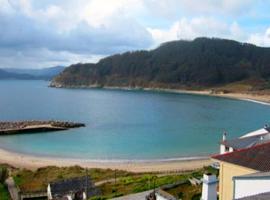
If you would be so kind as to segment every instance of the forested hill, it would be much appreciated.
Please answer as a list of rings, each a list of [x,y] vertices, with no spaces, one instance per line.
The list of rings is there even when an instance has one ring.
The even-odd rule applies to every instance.
[[[53,79],[51,85],[58,87],[101,87],[106,86],[129,87],[153,87],[170,88],[193,87],[212,87],[243,80],[257,79],[267,81],[270,77],[270,48],[258,47],[254,45],[229,40],[221,39],[198,38],[192,41],[174,41],[166,43],[151,51],[137,51],[114,55],[103,59],[96,64],[73,64]]]

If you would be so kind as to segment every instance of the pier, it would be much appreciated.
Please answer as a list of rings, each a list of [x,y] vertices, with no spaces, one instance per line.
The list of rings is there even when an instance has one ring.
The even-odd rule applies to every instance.
[[[32,121],[26,121],[6,122],[0,122],[0,135],[10,135],[15,134],[32,133],[45,132],[56,131],[67,130],[71,128],[76,128],[83,127],[86,125],[82,123],[69,122],[57,121],[50,120],[52,121],[40,121],[34,120]]]

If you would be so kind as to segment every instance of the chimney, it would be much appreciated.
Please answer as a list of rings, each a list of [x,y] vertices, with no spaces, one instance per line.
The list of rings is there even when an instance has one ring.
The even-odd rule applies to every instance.
[[[217,200],[217,184],[218,180],[217,180],[215,175],[213,175],[210,173],[206,174],[204,174],[203,177],[202,195],[201,200]]]
[[[225,130],[223,133],[222,141],[226,141],[227,132]]]

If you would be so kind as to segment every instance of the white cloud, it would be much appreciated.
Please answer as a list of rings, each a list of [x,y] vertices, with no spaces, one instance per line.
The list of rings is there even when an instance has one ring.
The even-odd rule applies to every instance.
[[[248,26],[252,26],[253,31],[255,25],[249,25],[250,18],[261,12],[261,7],[267,7],[270,1],[254,0],[133,0],[17,0],[0,0],[0,63],[6,67],[22,63],[25,58],[25,65],[33,66],[51,63],[70,63],[80,61],[90,61],[103,56],[130,50],[143,49],[148,49],[162,42],[179,39],[191,39],[202,36],[213,37],[220,37],[252,42],[261,45],[269,45],[269,31],[264,33],[251,33]],[[37,51],[44,52],[44,59],[39,58],[43,54],[37,55]],[[270,14],[264,12],[261,16],[270,16]],[[3,56],[4,52],[9,52],[9,56]]]
[[[248,40],[248,42],[261,46],[270,46],[270,26],[269,29],[268,27],[264,33],[257,33],[251,34]]]
[[[193,39],[197,37],[219,37],[239,40],[243,42],[246,38],[246,34],[244,32],[239,26],[237,22],[235,22],[228,24],[213,18],[201,17],[196,18],[188,19],[187,18],[183,18],[176,22],[170,27],[167,29],[157,29],[147,28],[156,42],[156,44],[172,40],[185,39]]]
[[[145,0],[144,3],[150,12],[154,13],[157,17],[171,18],[175,19],[181,17],[186,16],[217,15],[224,15],[227,17],[233,17],[237,16],[244,15],[252,11],[256,4],[265,3],[265,1],[259,0],[202,0],[204,1],[198,0]]]
[[[98,55],[94,54],[90,55],[86,54],[79,54],[73,53],[66,51],[54,51],[43,48],[39,48],[37,49],[30,49],[21,51],[17,50],[17,51],[6,49],[0,49],[1,68],[39,68],[56,66],[61,65],[67,66],[71,64],[78,63],[90,63],[88,62],[95,63],[100,59],[104,57],[104,55]]]
[[[17,51],[22,55],[26,52],[42,51],[47,50],[46,59],[54,58],[57,63],[58,61],[54,55],[47,52],[53,52],[61,57],[66,59],[65,63],[70,63],[70,58],[77,62],[80,57],[82,62],[86,60],[90,61],[96,54],[99,57],[129,50],[142,49],[146,48],[153,42],[150,34],[145,27],[138,23],[132,16],[128,7],[135,6],[136,0],[130,0],[126,1],[120,0],[114,0],[110,3],[103,1],[103,4],[107,5],[106,9],[102,12],[102,5],[100,1],[92,0],[91,2],[84,0],[78,0],[78,5],[74,5],[74,1],[69,1],[61,4],[51,3],[45,6],[40,5],[37,9],[31,0],[0,0],[0,7],[5,4],[5,8],[0,11],[0,50],[7,51],[14,51],[12,60],[16,61],[21,64],[22,62],[18,62],[24,58],[27,62],[34,61],[33,56],[38,56],[34,52],[32,57],[26,56],[17,57]],[[1,65],[14,65],[2,56]],[[97,18],[93,18],[92,12],[96,14],[100,13]],[[85,59],[86,54],[91,59]],[[90,15],[85,16],[87,10]],[[132,9],[136,12],[141,9]],[[62,52],[66,52],[64,57]]]
[[[135,16],[140,14],[144,8],[143,1],[139,0],[109,0],[111,1],[105,0],[93,0],[89,2],[89,3],[85,5],[82,16],[89,24],[95,27],[104,26],[116,20],[127,19],[133,18]]]

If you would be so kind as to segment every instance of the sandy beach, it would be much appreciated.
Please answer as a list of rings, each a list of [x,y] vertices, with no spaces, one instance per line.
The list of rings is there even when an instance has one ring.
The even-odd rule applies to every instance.
[[[41,167],[50,166],[57,166],[61,167],[78,165],[82,167],[95,168],[99,168],[108,169],[106,168],[114,169],[125,170],[133,172],[162,172],[185,171],[192,170],[200,168],[209,165],[213,162],[209,158],[205,158],[193,160],[159,161],[129,161],[121,162],[115,161],[117,162],[111,161],[107,162],[99,161],[90,161],[78,159],[69,159],[57,158],[41,157],[10,152],[2,149],[0,149],[0,163],[4,164],[4,163],[20,168],[24,168],[33,170]]]
[[[242,100],[252,101],[256,103],[258,103],[270,105],[270,94],[268,93],[253,93],[245,92],[241,93],[237,92],[221,93],[213,93],[212,90],[189,90],[175,89],[155,88],[139,88],[121,87],[104,87],[105,89],[109,89],[116,90],[114,89],[123,90],[139,90],[148,91],[165,92],[172,93],[187,94],[202,95],[219,97],[235,99]],[[88,88],[93,88],[91,87],[85,87]]]

